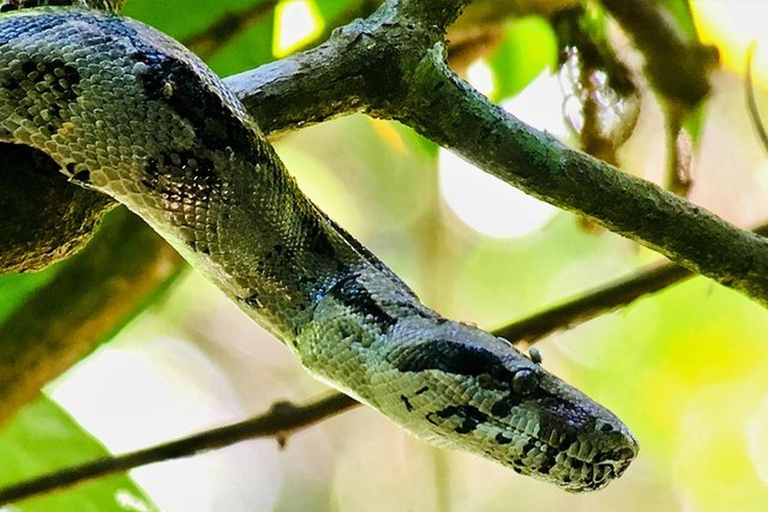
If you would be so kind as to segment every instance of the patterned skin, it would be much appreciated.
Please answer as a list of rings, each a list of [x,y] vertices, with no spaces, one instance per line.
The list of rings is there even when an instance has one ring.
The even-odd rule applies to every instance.
[[[637,453],[637,444],[627,428],[609,411],[549,373],[504,341],[472,326],[448,320],[422,305],[412,291],[376,258],[306,199],[241,104],[206,66],[176,42],[149,27],[111,13],[74,6],[32,7],[18,4],[0,17],[0,141],[28,145],[50,155],[72,182],[108,194],[141,216],[245,311],[295,351],[307,369],[321,379],[377,409],[415,435],[436,445],[475,452],[522,473],[550,481],[571,492],[598,489],[622,474]]]

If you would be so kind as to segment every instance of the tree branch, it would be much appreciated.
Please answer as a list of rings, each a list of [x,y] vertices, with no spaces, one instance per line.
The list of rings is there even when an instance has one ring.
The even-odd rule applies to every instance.
[[[621,172],[609,165],[565,146],[548,135],[527,126],[458,79],[446,66],[439,49],[435,48],[424,58],[411,85],[409,108],[393,114],[438,144],[454,150],[484,170],[531,194],[564,209],[584,214],[611,230],[649,247],[690,269],[708,276],[727,286],[743,291],[764,304],[768,304],[768,240],[733,226],[713,214],[646,181]]]
[[[126,323],[148,303],[149,299],[174,280],[184,266],[181,257],[138,217],[121,208],[107,220],[108,229],[100,230],[92,242],[28,300],[13,311],[0,326],[0,425],[21,407],[36,397],[42,386],[60,375]]]
[[[34,496],[65,488],[100,477],[157,462],[189,456],[203,451],[219,448],[250,439],[268,437],[275,437],[279,441],[291,433],[338,414],[359,404],[353,399],[339,393],[335,393],[322,399],[315,400],[299,406],[284,402],[276,403],[266,414],[238,423],[215,429],[161,445],[115,457],[106,457],[78,466],[66,469],[0,489],[0,507],[7,504]]]

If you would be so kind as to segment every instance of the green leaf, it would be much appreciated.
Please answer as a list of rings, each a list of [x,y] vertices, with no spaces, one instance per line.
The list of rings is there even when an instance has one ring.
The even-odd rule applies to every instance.
[[[661,0],[660,3],[671,16],[679,30],[686,36],[689,41],[700,41],[693,17],[692,11],[688,0]],[[688,112],[683,121],[683,126],[690,136],[693,142],[694,148],[698,149],[700,145],[701,137],[707,114],[706,102],[702,102],[700,106]]]
[[[542,17],[530,16],[515,20],[508,30],[504,40],[492,59],[491,64],[496,76],[496,87],[495,96],[499,99],[515,95],[521,91],[545,69],[549,66],[555,66],[557,61],[557,37],[548,21]]]
[[[13,420],[0,431],[0,486],[5,486],[43,474],[108,455],[106,449],[85,431],[65,412],[45,396],[21,410]],[[24,501],[10,506],[8,510],[15,512],[82,512],[87,511],[110,512],[141,511],[156,512],[157,508],[147,499],[139,488],[126,475],[122,474],[104,478],[76,487]]]
[[[702,102],[699,106],[689,112],[688,113],[683,121],[683,127],[691,138],[694,148],[698,150],[700,146],[701,139],[706,119],[707,109],[707,102]]]
[[[43,271],[35,273],[11,274],[7,274],[0,276],[0,323],[20,304],[35,291],[46,284],[56,273],[61,266],[57,265]]]
[[[359,8],[364,3],[363,0],[317,0],[317,5],[323,17],[327,21],[332,21],[346,12],[350,11],[350,10]]]
[[[688,0],[661,0],[660,3],[670,14],[678,27],[690,40],[698,40],[698,35],[689,2]]]

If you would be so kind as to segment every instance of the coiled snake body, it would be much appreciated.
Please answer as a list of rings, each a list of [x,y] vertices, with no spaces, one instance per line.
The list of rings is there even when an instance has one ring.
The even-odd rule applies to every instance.
[[[572,491],[598,489],[623,472],[637,453],[637,444],[627,429],[612,413],[541,368],[506,342],[471,326],[448,320],[424,306],[401,280],[304,197],[242,105],[204,64],[173,40],[144,25],[105,11],[70,6],[29,8],[0,15],[0,141],[31,146],[52,157],[72,182],[106,193],[136,212],[247,312],[297,353],[305,367],[318,377],[375,408],[418,437],[441,446],[474,452]]]

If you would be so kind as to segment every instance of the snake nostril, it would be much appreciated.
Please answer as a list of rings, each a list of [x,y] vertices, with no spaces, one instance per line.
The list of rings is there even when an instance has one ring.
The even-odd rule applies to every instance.
[[[605,422],[598,427],[601,432],[605,432],[606,433],[610,432],[614,430],[614,426],[609,423]]]

